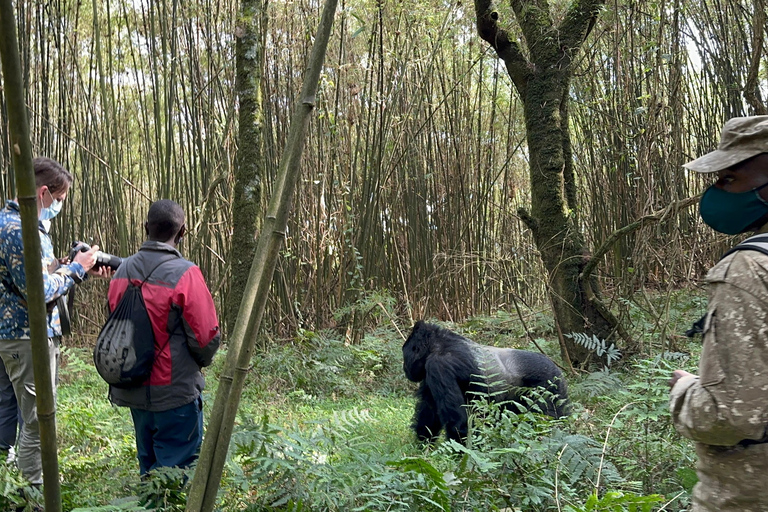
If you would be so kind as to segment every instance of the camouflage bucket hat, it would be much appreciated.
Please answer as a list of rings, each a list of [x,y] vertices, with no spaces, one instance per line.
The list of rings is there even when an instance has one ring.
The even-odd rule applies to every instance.
[[[686,168],[701,173],[710,173],[720,171],[762,153],[768,152],[768,116],[753,116],[749,117],[736,117],[727,121],[722,130],[718,149],[683,165]]]

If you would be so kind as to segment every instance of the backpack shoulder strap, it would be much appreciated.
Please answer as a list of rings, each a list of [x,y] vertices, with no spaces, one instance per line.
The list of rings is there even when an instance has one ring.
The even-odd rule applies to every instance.
[[[159,267],[167,262],[174,260],[179,258],[179,256],[173,255],[171,257],[162,259],[159,263],[155,265],[138,287],[142,288],[143,286],[149,279],[152,275]]]
[[[722,260],[727,256],[737,251],[744,250],[753,250],[768,255],[768,234],[760,234],[748,238],[739,244],[727,251],[720,259]],[[697,321],[691,327],[685,334],[688,337],[692,337],[703,332],[704,321],[706,318],[706,314]]]
[[[725,253],[721,258],[722,259],[735,252],[741,250],[754,250],[762,253],[768,255],[768,234],[760,234],[748,238]]]

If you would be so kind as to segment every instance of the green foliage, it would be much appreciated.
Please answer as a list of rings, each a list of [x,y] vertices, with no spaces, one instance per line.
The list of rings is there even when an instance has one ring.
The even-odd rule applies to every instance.
[[[107,505],[73,509],[73,512],[139,512],[146,511],[149,510],[139,504],[137,498],[132,497],[127,498],[120,498]]]
[[[334,320],[339,321],[346,317],[356,313],[367,319],[376,325],[382,321],[386,321],[386,317],[394,317],[394,309],[397,302],[395,298],[385,290],[370,290],[361,292],[354,303],[342,307],[336,310],[334,314]]]
[[[406,380],[402,372],[401,339],[392,333],[379,330],[366,334],[358,344],[349,344],[332,331],[317,332],[304,330],[298,338],[292,342],[271,347],[269,352],[255,359],[253,377],[257,382],[254,389],[262,393],[272,391],[306,403],[331,397],[338,398],[359,397],[373,393],[406,393]],[[275,382],[281,383],[277,388]]]
[[[650,512],[655,504],[664,501],[664,497],[660,495],[656,494],[645,496],[639,496],[633,493],[615,492],[612,491],[605,494],[602,498],[598,498],[596,493],[591,494],[583,507],[569,505],[567,510],[574,512],[597,512],[601,511],[610,512]]]
[[[14,464],[3,460],[0,464],[0,510],[17,510],[26,512],[31,511],[43,501],[42,496],[38,488],[32,486],[22,477]],[[7,456],[7,453],[3,452],[3,457]]]
[[[509,505],[524,505],[524,510],[544,510],[553,505],[554,496],[573,499],[590,491],[599,479],[606,486],[620,485],[624,481],[613,463],[603,457],[602,444],[587,436],[568,432],[570,423],[568,419],[555,420],[531,411],[520,414],[514,414],[501,408],[500,404],[489,402],[478,402],[473,405],[471,417],[472,429],[467,449],[454,443],[448,446],[468,455],[467,466],[490,478],[493,484],[505,489],[508,496]],[[461,479],[466,480],[468,475],[462,474]]]
[[[193,470],[187,470],[176,468],[159,468],[150,472],[147,477],[143,478],[136,488],[139,504],[148,509],[160,512],[182,512],[185,508],[188,490]]]
[[[625,359],[622,365],[583,376],[567,376],[573,410],[572,416],[555,421],[538,413],[537,402],[546,395],[534,393],[514,399],[529,411],[513,415],[494,402],[478,401],[469,409],[470,431],[467,446],[441,440],[431,446],[419,446],[409,426],[413,410],[412,385],[402,374],[401,338],[384,317],[354,345],[333,332],[302,330],[295,339],[283,341],[256,355],[247,382],[217,505],[218,510],[410,510],[441,511],[449,510],[590,511],[658,510],[659,494],[676,497],[663,508],[668,511],[684,510],[696,479],[692,446],[673,431],[667,408],[667,382],[673,368],[693,369],[694,358],[684,352],[665,352],[654,358]],[[143,482],[139,480],[130,415],[126,409],[111,407],[106,398],[106,388],[91,368],[89,350],[65,349],[59,396],[60,447],[65,511],[98,512],[182,509],[187,489],[182,475],[164,471]],[[526,336],[513,315],[497,315],[488,321],[479,318],[462,325],[468,336],[498,345]],[[207,370],[209,394],[213,394],[222,358]],[[555,335],[541,340],[544,347],[557,349]]]
[[[392,503],[416,501],[425,505],[431,498],[423,495],[425,477],[413,478],[406,473],[396,471],[388,465],[388,453],[382,453],[368,436],[361,435],[361,427],[377,420],[370,413],[353,412],[318,422],[309,432],[289,431],[269,423],[265,416],[259,424],[250,425],[235,435],[232,463],[235,467],[235,485],[246,491],[249,496],[249,510],[262,510],[267,507],[283,510],[386,510]]]
[[[605,360],[606,366],[610,367],[611,363],[620,359],[621,357],[621,351],[612,343],[608,346],[605,340],[601,339],[596,336],[583,333],[568,333],[563,336],[573,339],[575,343],[582,346],[595,353],[600,358]]]
[[[671,354],[675,359],[673,365],[661,355],[650,359],[639,359],[629,362],[630,370],[621,374],[604,372],[594,372],[571,387],[576,391],[573,396],[581,396],[597,390],[605,382],[619,382],[606,394],[595,393],[585,398],[595,414],[590,415],[586,412],[577,419],[577,428],[596,433],[610,428],[607,450],[616,466],[623,474],[630,475],[636,480],[635,487],[645,493],[678,494],[678,502],[684,505],[688,499],[695,479],[694,464],[694,454],[690,442],[681,439],[672,426],[668,405],[669,388],[667,383],[673,371],[680,363],[680,354]]]
[[[624,386],[622,380],[615,374],[605,369],[590,373],[581,380],[570,386],[569,391],[571,398],[593,399],[599,397],[603,397],[611,395],[622,390]]]
[[[500,510],[511,507],[534,512],[548,510],[560,500],[578,505],[580,496],[591,496],[596,486],[611,488],[625,483],[617,469],[605,456],[602,444],[584,435],[568,433],[569,420],[555,420],[536,413],[512,414],[495,403],[479,401],[472,406],[470,435],[467,447],[449,440],[420,456],[411,455],[395,459],[363,433],[365,426],[374,427],[379,420],[375,414],[354,409],[330,419],[317,422],[311,430],[301,432],[272,425],[265,416],[260,423],[249,425],[236,434],[231,462],[233,487],[250,498],[248,510],[403,510],[447,511],[452,510]],[[615,508],[592,508],[583,510],[617,510],[617,503],[651,503],[651,499],[635,495],[632,502],[627,492],[625,501],[604,499],[603,503],[611,503]]]

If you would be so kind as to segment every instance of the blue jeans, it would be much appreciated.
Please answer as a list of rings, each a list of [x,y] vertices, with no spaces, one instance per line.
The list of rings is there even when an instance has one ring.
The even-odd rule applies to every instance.
[[[17,429],[20,416],[16,397],[12,383],[8,375],[4,363],[0,357],[0,450],[8,450],[16,445],[17,435]]]
[[[197,459],[202,442],[203,434],[203,423],[202,396],[187,404],[167,411],[155,412],[131,408],[131,412],[135,428],[137,452],[141,476],[158,467],[174,467],[187,468]]]

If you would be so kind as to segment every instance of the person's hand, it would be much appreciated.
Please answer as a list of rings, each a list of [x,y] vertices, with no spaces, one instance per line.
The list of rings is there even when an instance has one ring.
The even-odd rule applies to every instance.
[[[98,277],[102,279],[112,279],[112,276],[115,275],[115,271],[108,265],[103,265],[98,268],[93,268],[87,272],[94,277]]]
[[[668,384],[670,388],[671,389],[677,382],[679,380],[684,377],[694,375],[686,371],[677,369],[673,372],[672,377],[669,381]]]
[[[96,257],[95,255],[99,248],[97,245],[93,245],[88,251],[82,252],[83,251],[77,252],[73,259],[73,261],[81,264],[86,271],[90,271],[96,263]]]
[[[103,265],[97,268],[93,268],[87,272],[92,276],[104,279],[111,279],[115,272],[109,265]]]

